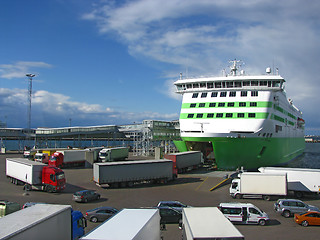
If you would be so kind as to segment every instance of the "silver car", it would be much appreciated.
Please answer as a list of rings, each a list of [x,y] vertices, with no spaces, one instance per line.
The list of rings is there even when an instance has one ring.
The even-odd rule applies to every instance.
[[[309,211],[318,211],[320,210],[316,207],[305,203],[300,200],[292,199],[279,199],[278,201],[274,203],[274,207],[275,211],[280,212],[283,216],[287,218],[294,215],[296,213],[303,213]]]

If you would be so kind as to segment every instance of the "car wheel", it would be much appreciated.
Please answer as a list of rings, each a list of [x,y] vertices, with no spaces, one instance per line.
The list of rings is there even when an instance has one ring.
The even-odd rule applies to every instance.
[[[266,225],[266,221],[264,219],[260,219],[262,220],[258,220],[260,221],[258,222],[260,226],[265,226]]]
[[[95,223],[99,221],[98,220],[97,217],[92,217],[91,216],[90,221]]]
[[[301,225],[305,227],[307,227],[309,225],[308,221],[304,220],[305,221],[302,221]]]
[[[284,217],[289,218],[291,215],[290,211],[286,210],[283,212],[283,215]]]
[[[100,199],[100,195],[98,195],[97,198],[98,201]]]
[[[84,198],[84,202],[87,203],[88,201],[88,199],[86,198]]]

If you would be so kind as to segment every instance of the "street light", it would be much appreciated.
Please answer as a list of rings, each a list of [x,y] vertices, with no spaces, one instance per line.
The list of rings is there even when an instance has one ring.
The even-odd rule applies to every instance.
[[[29,78],[28,93],[28,104],[29,102],[28,109],[28,113],[27,111],[28,119],[28,130],[30,130],[31,126],[31,106],[32,90],[32,78],[36,76],[35,74],[27,74],[25,75]]]

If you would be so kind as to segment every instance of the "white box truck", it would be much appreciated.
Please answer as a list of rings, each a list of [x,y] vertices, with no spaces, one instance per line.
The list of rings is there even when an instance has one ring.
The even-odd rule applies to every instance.
[[[245,172],[238,174],[239,178],[233,179],[229,190],[230,194],[233,198],[262,198],[265,200],[271,200],[272,197],[287,196],[287,178],[286,174],[269,174],[257,172]]]
[[[0,239],[20,240],[31,239],[43,239],[48,240],[67,239],[72,239],[72,218],[71,211],[72,209],[70,205],[60,205],[42,204],[38,204],[31,207],[26,208],[0,218]]]
[[[275,174],[280,173],[287,174],[288,187],[288,191],[290,191],[294,192],[295,196],[299,198],[303,197],[304,194],[313,193],[319,194],[320,192],[320,169],[293,168],[268,167],[260,167],[258,170],[262,173],[268,173]]]
[[[127,147],[116,147],[114,148],[106,148],[102,149],[99,153],[99,160],[102,162],[109,162],[121,160],[126,160],[124,159],[128,158],[129,150]]]
[[[164,159],[169,159],[176,162],[176,166],[178,170],[178,173],[182,173],[187,171],[190,170],[198,168],[202,163],[203,165],[203,155],[201,151],[189,151],[185,152],[165,154]]]
[[[182,240],[199,240],[203,239],[208,240],[240,239],[244,239],[244,237],[238,230],[221,212],[217,207],[194,207],[190,208],[183,208],[182,213]]]
[[[107,221],[106,221],[81,238],[79,239],[86,240],[116,240],[160,240],[161,236],[160,225],[160,215],[158,209],[123,209]]]
[[[125,187],[127,186],[132,187],[134,183],[139,182],[151,181],[156,182],[161,182],[166,183],[167,181],[174,180],[177,176],[177,171],[175,167],[174,162],[170,160],[141,160],[137,161],[125,161],[102,163],[94,163],[93,168],[93,179],[96,184],[100,185],[107,184],[112,187]]]

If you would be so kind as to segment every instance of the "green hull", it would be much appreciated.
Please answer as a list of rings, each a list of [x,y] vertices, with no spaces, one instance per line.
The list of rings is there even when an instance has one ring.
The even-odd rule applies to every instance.
[[[235,170],[241,167],[245,169],[255,169],[264,166],[271,166],[280,165],[288,162],[303,153],[305,146],[305,142],[304,138],[220,138],[202,138],[184,137],[182,141],[177,146],[179,151],[191,150],[189,146],[199,146],[199,142],[205,144],[212,143],[216,164],[219,169],[230,170]],[[192,150],[201,150],[194,147]]]

